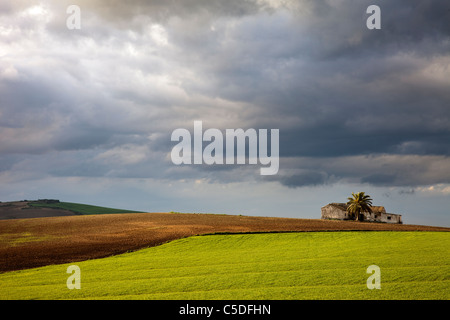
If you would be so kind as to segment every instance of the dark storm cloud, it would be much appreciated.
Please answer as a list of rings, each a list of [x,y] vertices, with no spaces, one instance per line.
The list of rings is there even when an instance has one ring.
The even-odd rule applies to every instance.
[[[294,187],[309,186],[313,186],[325,184],[327,181],[327,174],[322,172],[308,171],[310,172],[305,172],[291,175],[280,178],[280,183],[290,188]]]
[[[379,153],[448,154],[446,141],[450,135],[448,83],[444,75],[448,66],[449,39],[446,14],[442,13],[448,5],[442,1],[408,2],[392,2],[382,5],[383,28],[379,31],[368,30],[365,26],[367,2],[332,7],[326,2],[315,1],[311,6],[314,18],[301,20],[301,13],[292,17],[274,14],[258,19],[243,19],[237,31],[228,36],[218,33],[222,36],[215,40],[200,32],[192,36],[205,42],[182,42],[183,34],[177,32],[173,38],[183,43],[185,61],[193,62],[199,75],[210,78],[211,85],[193,88],[207,95],[217,95],[224,99],[252,103],[257,109],[250,120],[256,126],[268,126],[276,119],[299,119],[292,124],[276,123],[282,130],[282,155],[333,156]]]
[[[316,185],[319,180],[297,179],[296,176],[303,177],[306,173],[310,173],[316,177],[322,177],[323,184],[346,183],[366,184],[370,185],[388,187],[386,186],[406,187],[413,188],[414,186],[440,184],[446,184],[450,179],[450,162],[447,156],[425,155],[390,155],[386,154],[378,155],[373,154],[364,156],[320,157],[292,157],[280,162],[280,171],[279,175],[272,177],[268,177],[270,181],[276,180],[291,187],[301,187],[307,185],[306,182],[309,181],[311,186]]]
[[[361,181],[362,183],[366,183],[378,185],[387,185],[391,184],[395,181],[396,177],[395,175],[385,174],[373,174],[362,178]]]
[[[446,0],[379,2],[382,12],[382,30],[366,29],[366,9],[372,1],[184,1],[81,1],[82,30],[70,31],[65,26],[67,1],[44,1],[44,14],[22,11],[37,4],[32,1],[20,1],[0,6],[5,31],[2,45],[6,50],[0,63],[0,153],[7,159],[14,153],[49,153],[55,151],[70,155],[79,161],[54,161],[51,169],[41,162],[42,170],[58,176],[94,176],[180,178],[208,178],[213,181],[237,181],[247,175],[238,167],[174,167],[167,156],[173,144],[170,140],[171,131],[180,127],[191,129],[194,120],[202,120],[212,128],[280,128],[280,157],[302,159],[274,178],[287,187],[318,185],[346,179],[376,185],[414,185],[450,182],[447,170],[450,135],[450,55],[450,6]],[[22,170],[29,164],[25,157],[17,160]],[[11,160],[5,160],[4,170],[12,169]],[[414,167],[413,171],[406,169],[405,164]]]
[[[449,71],[449,56],[450,43],[448,21],[449,16],[448,3],[441,1],[382,2],[382,30],[372,31],[364,28],[366,2],[358,3],[356,12],[353,6],[343,6],[305,24],[311,39],[309,51],[315,53],[307,55],[306,63],[291,64],[289,83],[278,86],[276,82],[269,83],[263,92],[264,104],[272,108],[274,117],[280,114],[287,114],[300,120],[295,125],[281,129],[282,154],[286,156],[300,156],[327,157],[379,153],[420,154],[449,155],[448,143],[450,136],[450,97],[448,89],[450,83],[445,76]],[[292,50],[291,58],[301,56],[307,50],[300,46]],[[315,11],[322,12],[327,5],[319,1]]]

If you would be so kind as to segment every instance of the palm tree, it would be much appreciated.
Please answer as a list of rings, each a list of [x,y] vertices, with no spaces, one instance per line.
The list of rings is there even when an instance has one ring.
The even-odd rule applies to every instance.
[[[356,193],[356,194],[352,192],[352,196],[354,197],[348,197],[347,208],[347,212],[352,215],[355,216],[355,220],[359,222],[359,217],[361,213],[366,212],[372,213],[371,212],[372,200],[369,195],[365,195],[365,192],[360,192]]]

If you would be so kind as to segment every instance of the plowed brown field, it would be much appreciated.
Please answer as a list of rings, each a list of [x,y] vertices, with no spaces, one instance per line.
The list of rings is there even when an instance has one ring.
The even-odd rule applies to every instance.
[[[142,248],[158,245],[171,240],[195,235],[213,233],[316,231],[374,230],[421,231],[450,231],[450,228],[434,227],[414,225],[401,225],[347,221],[259,217],[205,214],[145,213],[133,213],[131,214],[117,214],[61,217],[9,220],[0,221],[0,271],[9,271],[55,264],[65,263],[104,257]]]

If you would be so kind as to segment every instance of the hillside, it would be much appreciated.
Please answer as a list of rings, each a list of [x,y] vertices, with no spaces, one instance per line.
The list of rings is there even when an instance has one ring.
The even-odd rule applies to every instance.
[[[268,300],[369,299],[448,300],[450,296],[449,234],[445,232],[356,232],[318,232],[272,233],[197,236],[176,240],[163,245],[105,258],[76,262],[81,271],[81,290],[68,290],[66,284],[68,275],[65,270],[71,264],[50,266],[0,274],[0,299],[98,299],[192,300],[196,299],[209,300],[250,300],[261,299]],[[369,275],[365,270],[374,263],[381,268],[381,290],[368,290],[367,283]],[[402,315],[411,304],[398,307]],[[354,307],[354,301],[344,307]],[[166,314],[169,319],[179,319]],[[427,306],[421,305],[422,309],[427,310]]]
[[[110,208],[90,205],[66,202],[61,202],[58,200],[43,199],[41,200],[34,200],[30,201],[26,200],[21,201],[5,202],[0,202],[0,220],[38,218],[46,217],[69,216],[78,215],[101,214],[128,213],[136,213],[137,211]]]
[[[0,271],[9,271],[104,257],[157,245],[173,240],[201,234],[220,233],[285,232],[312,231],[367,231],[371,230],[384,231],[450,231],[450,228],[433,227],[412,225],[404,225],[311,219],[301,219],[202,214],[152,213],[135,213],[133,214],[119,214],[85,215],[57,217],[49,217],[37,219],[4,220],[0,221]]]

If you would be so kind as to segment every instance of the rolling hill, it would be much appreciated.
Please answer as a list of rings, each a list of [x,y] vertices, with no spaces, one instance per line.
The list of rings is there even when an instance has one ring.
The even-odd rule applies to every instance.
[[[3,203],[4,216],[14,216],[0,221],[0,299],[417,299],[448,299],[449,271],[449,228],[414,225],[311,219],[302,219],[190,213],[141,213],[95,206],[46,200]],[[372,264],[379,265],[383,271],[382,290],[368,290],[366,286],[366,267]],[[67,274],[66,270],[69,264],[75,264],[82,269],[82,290],[68,290],[66,286]],[[13,210],[28,212],[34,219],[18,219]],[[36,218],[45,213],[53,216]]]
[[[13,219],[0,221],[0,271],[9,271],[104,257],[144,248],[158,245],[170,241],[195,235],[226,233],[285,232],[318,231],[450,231],[450,228],[433,227],[416,225],[404,225],[347,221],[261,217],[207,214],[155,213],[138,213],[82,215],[52,217],[47,217],[36,219]]]
[[[101,259],[88,260],[75,263],[81,271],[80,290],[69,290],[66,285],[69,275],[66,271],[69,264],[49,266],[0,274],[0,299],[120,299],[187,300],[204,299],[247,300],[262,299],[266,300],[343,299],[395,299],[419,300],[423,299],[446,300],[450,298],[449,286],[450,282],[449,255],[450,235],[446,232],[372,232],[357,231],[353,232],[313,232],[238,234],[197,236],[176,240],[162,245]],[[369,290],[367,283],[369,276],[367,267],[376,264],[381,270],[380,290]]]
[[[136,213],[139,211],[135,211],[103,207],[84,204],[65,202],[60,202],[59,200],[45,199],[40,200],[27,200],[7,202],[0,202],[0,220],[38,218],[47,217],[66,216],[79,215],[102,214],[129,213]]]

